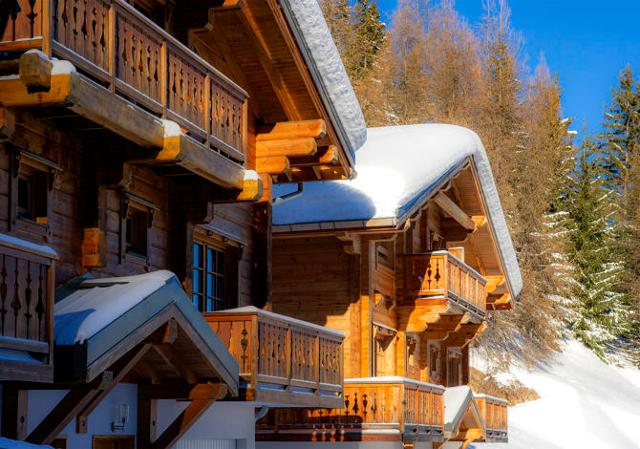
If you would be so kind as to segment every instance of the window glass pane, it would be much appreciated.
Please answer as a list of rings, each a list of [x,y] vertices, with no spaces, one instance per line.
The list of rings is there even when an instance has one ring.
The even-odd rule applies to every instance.
[[[207,300],[207,306],[206,311],[211,312],[216,310],[215,303],[213,299],[214,298],[208,297]]]
[[[207,248],[207,268],[209,272],[214,272],[216,267],[215,260],[215,252],[212,248]]]
[[[30,184],[28,179],[20,178],[18,181],[18,207],[28,212],[29,206],[29,189],[30,191],[29,184]]]
[[[217,280],[217,294],[216,296],[221,299],[225,299],[225,289],[224,291],[225,286],[225,282],[223,277],[218,277]]]
[[[225,260],[224,253],[222,252],[217,251],[217,256],[218,261],[217,268],[217,273],[222,274],[224,274]]]
[[[195,269],[193,271],[193,285],[192,290],[193,288],[193,293],[200,293],[201,291],[201,274],[199,270]]]
[[[202,267],[202,245],[198,243],[194,243],[193,248],[193,266],[196,267]]]
[[[206,294],[209,296],[215,296],[214,283],[214,276],[211,274],[207,274],[207,287]]]

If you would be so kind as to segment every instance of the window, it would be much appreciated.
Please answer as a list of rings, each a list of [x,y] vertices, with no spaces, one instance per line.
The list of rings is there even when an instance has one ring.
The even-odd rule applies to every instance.
[[[150,218],[148,211],[131,209],[126,220],[126,252],[143,257],[148,257],[148,231]]]
[[[237,269],[238,259],[236,247],[225,245],[224,242],[197,240],[193,242],[192,302],[197,309],[202,312],[211,312],[236,307],[237,303],[236,293],[237,287]]]
[[[48,174],[46,173],[31,169],[28,167],[21,170],[18,178],[17,207],[17,215],[21,218],[31,220],[41,224],[47,224],[48,218],[47,204],[48,202]]]
[[[396,336],[396,331],[379,325],[374,325],[374,350],[375,352],[373,361],[374,365],[373,370],[375,376],[381,376],[392,375],[394,371],[393,367],[394,353],[393,343]]]
[[[150,264],[150,233],[153,224],[154,214],[159,209],[152,203],[143,198],[128,192],[123,192],[122,196],[121,223],[120,241],[121,249],[121,261],[127,259],[145,264],[148,268]]]
[[[12,174],[10,187],[11,195],[11,213],[12,217],[11,224],[12,229],[19,227],[31,231],[38,232],[47,231],[48,229],[51,201],[51,195],[53,188],[53,181],[59,168],[52,162],[35,154],[17,149],[13,149],[12,168]]]
[[[448,348],[447,355],[447,387],[453,387],[461,385],[462,375],[461,350],[458,348]]]

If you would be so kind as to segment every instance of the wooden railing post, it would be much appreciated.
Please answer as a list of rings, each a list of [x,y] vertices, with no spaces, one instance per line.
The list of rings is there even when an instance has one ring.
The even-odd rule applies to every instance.
[[[319,336],[317,332],[315,332],[314,339],[314,347],[315,355],[313,358],[314,367],[313,368],[313,380],[316,384],[317,391],[319,392],[320,388],[320,345],[320,341]]]
[[[159,73],[160,97],[160,102],[163,108],[162,112],[162,116],[166,118],[166,114],[168,105],[168,99],[167,101],[169,87],[168,72],[169,71],[168,64],[168,44],[166,40],[163,40],[160,49]]]
[[[290,386],[292,379],[293,371],[292,340],[292,330],[291,325],[288,325],[286,330],[285,345],[285,376],[288,380]]]
[[[46,314],[46,338],[49,345],[49,354],[48,361],[51,366],[54,362],[54,313],[55,287],[55,261],[52,261],[47,270],[47,298],[45,314]]]
[[[107,35],[108,43],[108,68],[110,79],[109,89],[114,93],[116,88],[117,68],[117,55],[119,48],[118,44],[119,44],[116,31],[117,29],[117,7],[114,3],[110,3],[108,13]]]

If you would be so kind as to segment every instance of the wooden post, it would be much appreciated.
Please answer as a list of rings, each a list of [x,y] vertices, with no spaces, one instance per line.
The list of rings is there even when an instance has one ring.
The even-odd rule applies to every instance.
[[[2,436],[12,439],[23,440],[27,435],[27,416],[28,402],[27,404],[28,391],[19,389],[9,385],[4,385],[2,389]]]
[[[111,2],[108,12],[108,33],[107,31],[108,41],[109,73],[111,77],[111,80],[109,88],[114,93],[116,88],[118,45],[116,31],[116,20],[117,22],[116,5]]]
[[[210,116],[211,106],[211,77],[208,71],[205,75],[204,86],[204,90],[203,94],[204,98],[204,109],[203,120],[204,122],[202,127],[205,131],[207,148],[210,143],[210,137],[212,133]]]
[[[41,32],[43,41],[42,44],[42,50],[47,56],[51,57],[52,53],[51,47],[52,47],[53,28],[52,24],[53,18],[51,4],[50,0],[41,0],[42,4],[41,13]]]
[[[54,314],[55,280],[55,261],[52,260],[47,272],[47,280],[46,317],[46,329],[45,327],[47,341],[49,348],[48,364],[52,366],[54,362]]]
[[[168,109],[168,103],[167,98],[169,86],[168,75],[168,44],[166,40],[163,40],[160,50],[159,72],[160,80],[160,86],[161,90],[160,101],[163,107],[162,116],[166,118],[167,107]]]

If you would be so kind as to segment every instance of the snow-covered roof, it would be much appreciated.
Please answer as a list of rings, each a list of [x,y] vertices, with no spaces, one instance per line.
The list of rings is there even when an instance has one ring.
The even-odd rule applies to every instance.
[[[14,440],[2,437],[0,437],[0,449],[52,449],[52,447],[48,445],[39,445],[33,444],[23,441]]]
[[[170,271],[162,270],[144,274],[125,277],[95,279],[87,280],[81,283],[81,287],[62,300],[55,304],[55,342],[59,345],[71,345],[83,342],[97,333],[167,283],[174,275]]]
[[[313,230],[366,227],[371,225],[398,226],[432,195],[455,173],[464,167],[468,160],[472,162],[478,175],[482,196],[496,239],[503,267],[513,296],[517,296],[522,286],[521,276],[511,238],[506,223],[488,158],[480,139],[474,132],[460,126],[437,124],[422,124],[373,128],[369,128],[366,142],[357,153],[357,178],[350,180],[306,183],[302,194],[289,200],[273,204],[273,223],[275,231],[286,231],[296,225],[305,225],[306,229]],[[284,185],[274,185],[274,197],[290,191],[291,187]]]
[[[479,411],[470,387],[463,385],[464,386],[450,387],[445,389],[444,396],[444,425],[445,433],[450,432],[455,432],[460,424],[467,411],[471,410],[483,426],[482,418]]]
[[[314,80],[324,104],[331,118],[341,143],[351,163],[355,164],[355,152],[365,141],[367,137],[367,129],[361,109],[343,64],[317,0],[280,0],[279,2],[292,30],[305,61]]]
[[[110,360],[109,354],[124,347],[130,349],[140,343],[169,319],[175,319],[183,329],[190,329],[184,333],[235,394],[239,381],[238,365],[204,318],[188,298],[176,276],[171,271],[161,270],[139,275],[86,280],[68,285],[63,298],[54,305],[54,336],[56,347],[76,346],[81,348],[84,353],[82,362],[89,374],[87,381],[97,374],[103,364]]]

